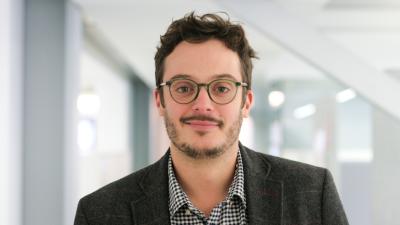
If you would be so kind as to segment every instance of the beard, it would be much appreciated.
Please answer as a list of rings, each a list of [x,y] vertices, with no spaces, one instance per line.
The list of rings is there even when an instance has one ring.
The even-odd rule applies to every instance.
[[[179,139],[181,135],[178,131],[175,125],[167,114],[165,114],[164,119],[165,124],[168,135],[173,145],[177,147],[177,149],[189,157],[193,159],[209,159],[216,158],[221,155],[225,153],[238,139],[243,118],[240,112],[238,118],[233,122],[231,126],[226,129],[225,134],[225,140],[219,145],[208,148],[197,148],[190,144]],[[204,120],[217,121],[215,119],[204,116],[194,116],[189,119],[197,119]],[[226,125],[220,120],[219,129],[223,129]],[[200,132],[196,132],[199,136],[203,136],[207,133]],[[180,121],[182,123],[188,118],[181,118]]]

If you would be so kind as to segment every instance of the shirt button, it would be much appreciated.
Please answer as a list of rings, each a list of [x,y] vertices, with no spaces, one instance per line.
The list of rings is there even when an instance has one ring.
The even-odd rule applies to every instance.
[[[191,213],[189,209],[186,209],[185,214],[186,215],[191,215]]]

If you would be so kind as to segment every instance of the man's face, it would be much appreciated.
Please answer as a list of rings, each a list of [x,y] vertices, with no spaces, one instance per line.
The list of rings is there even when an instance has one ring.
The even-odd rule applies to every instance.
[[[170,94],[168,85],[162,88],[165,104],[163,108],[159,93],[154,91],[156,102],[160,115],[164,117],[167,132],[171,141],[171,147],[180,151],[193,158],[214,158],[220,155],[238,143],[238,137],[243,117],[247,117],[253,101],[253,95],[251,91],[247,91],[244,105],[242,106],[242,93],[247,90],[239,86],[236,95],[232,102],[223,105],[213,102],[208,95],[204,87],[201,88],[197,98],[193,102],[186,104],[181,104],[174,101]],[[241,66],[238,54],[228,48],[220,41],[213,39],[202,43],[195,43],[181,42],[165,60],[163,82],[183,76],[198,83],[208,83],[216,79],[221,78],[242,82],[241,70]]]

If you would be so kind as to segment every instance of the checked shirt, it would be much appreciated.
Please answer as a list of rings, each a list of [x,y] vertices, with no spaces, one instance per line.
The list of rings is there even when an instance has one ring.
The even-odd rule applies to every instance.
[[[244,192],[244,176],[242,160],[240,152],[239,150],[238,153],[234,178],[229,188],[227,198],[212,209],[209,219],[198,209],[191,203],[188,197],[179,184],[175,175],[171,156],[169,156],[168,168],[169,186],[169,203],[170,219],[171,225],[247,225],[246,212],[246,200]]]

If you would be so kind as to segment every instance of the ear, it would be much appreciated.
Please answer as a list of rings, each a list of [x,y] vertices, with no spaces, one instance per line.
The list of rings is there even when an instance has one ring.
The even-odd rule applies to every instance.
[[[254,101],[254,95],[252,91],[253,90],[247,90],[246,96],[245,98],[245,102],[242,108],[242,114],[243,118],[247,118],[249,115],[251,107],[252,108]]]
[[[153,94],[155,101],[156,106],[158,110],[160,116],[164,116],[164,112],[165,110],[161,103],[161,97],[160,93],[158,88],[154,89]]]

